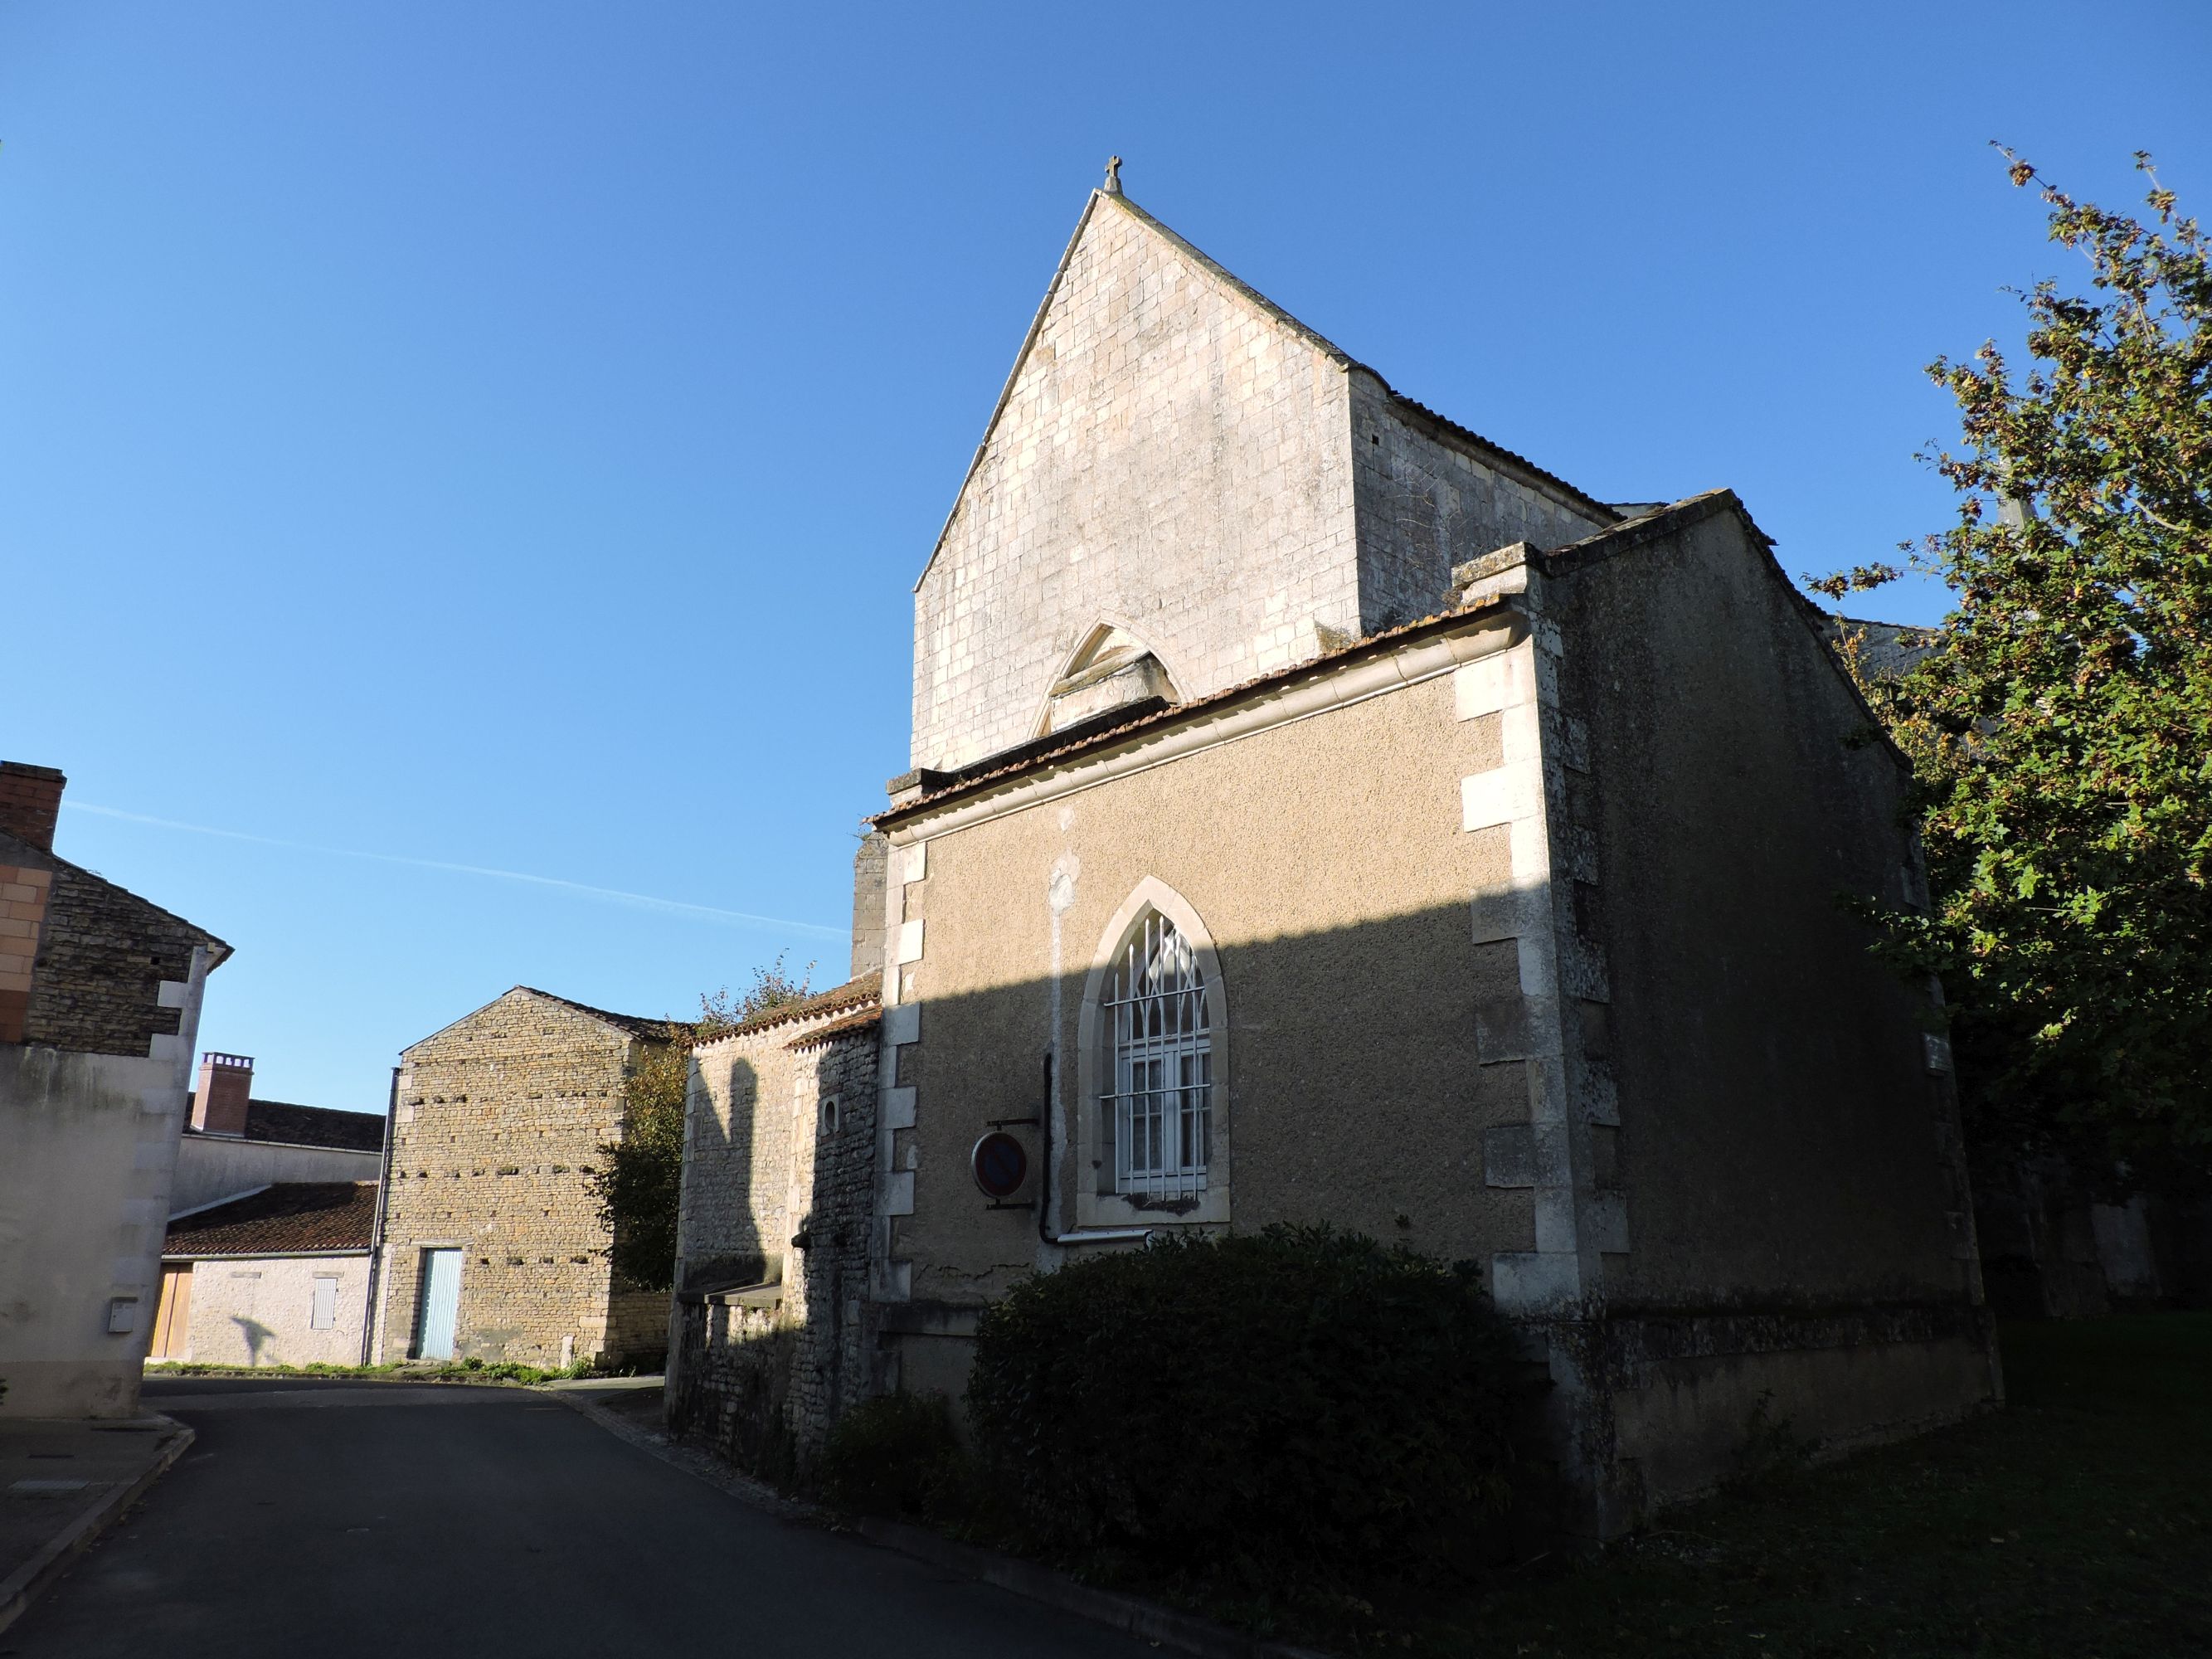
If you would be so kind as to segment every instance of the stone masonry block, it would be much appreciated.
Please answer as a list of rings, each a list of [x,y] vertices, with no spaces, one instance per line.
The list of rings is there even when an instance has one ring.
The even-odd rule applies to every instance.
[[[1454,671],[1455,709],[1457,718],[1462,720],[1534,702],[1535,694],[1531,660],[1526,650],[1516,648],[1463,664]]]
[[[1482,1144],[1485,1185],[1494,1188],[1516,1188],[1534,1187],[1537,1182],[1533,1127],[1527,1124],[1497,1126],[1482,1131]]]
[[[1513,763],[1462,779],[1462,830],[1471,831],[1500,824],[1538,818],[1543,811],[1542,775],[1539,766],[1532,763]]]

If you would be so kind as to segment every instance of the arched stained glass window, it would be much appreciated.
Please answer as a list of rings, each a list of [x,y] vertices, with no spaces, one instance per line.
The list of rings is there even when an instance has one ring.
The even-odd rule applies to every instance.
[[[1165,916],[1149,910],[1131,931],[1113,968],[1103,1007],[1112,1046],[1109,1089],[1102,1097],[1102,1124],[1109,1127],[1112,1149],[1113,1192],[1152,1200],[1195,1200],[1206,1192],[1212,1129],[1212,1051],[1207,984],[1191,945]]]

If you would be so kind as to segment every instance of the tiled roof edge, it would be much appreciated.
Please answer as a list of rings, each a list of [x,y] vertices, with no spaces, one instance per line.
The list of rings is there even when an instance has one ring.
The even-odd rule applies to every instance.
[[[1557,474],[1395,389],[1379,372],[1363,363],[1357,366],[1375,377],[1394,404],[1413,411],[1459,440],[1470,444],[1553,486],[1576,500],[1618,521],[1623,516],[1613,505],[1602,501]]]
[[[872,1029],[880,1024],[883,1012],[879,1006],[870,1006],[859,1012],[836,1018],[826,1024],[804,1031],[785,1044],[787,1049],[796,1050],[823,1045]]]
[[[878,976],[870,974],[831,989],[762,1012],[730,1030],[696,1045],[702,1050],[801,1020],[828,1018],[879,1000],[882,993]]]

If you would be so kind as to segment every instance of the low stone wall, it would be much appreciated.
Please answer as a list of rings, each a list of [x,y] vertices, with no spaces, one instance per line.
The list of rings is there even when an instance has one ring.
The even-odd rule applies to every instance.
[[[1595,1332],[1553,1331],[1554,1340],[1595,1341],[1584,1363],[1607,1383],[1623,1510],[1635,1516],[1708,1493],[1728,1480],[1758,1435],[1793,1442],[1819,1459],[1911,1436],[2002,1403],[1991,1321],[1986,1310],[1951,1304],[1910,1304],[1828,1311],[1616,1316]]]
[[[792,1385],[805,1328],[785,1316],[781,1303],[764,1308],[686,1297],[678,1303],[667,1423],[672,1435],[706,1448],[738,1467],[771,1480],[786,1481],[799,1473],[803,1430],[817,1448],[821,1427],[794,1413]]]
[[[815,1297],[811,1317],[801,1317],[775,1287],[678,1299],[666,1419],[671,1434],[708,1449],[749,1473],[783,1484],[806,1475],[840,1415],[867,1394],[872,1336],[867,1310],[854,1285],[849,1296]]]
[[[666,1354],[672,1295],[666,1291],[617,1290],[611,1293],[603,1353],[612,1362],[640,1365],[658,1364]]]
[[[740,1032],[696,1056],[684,1175],[677,1304],[672,1320],[666,1406],[670,1431],[771,1481],[803,1480],[840,1414],[868,1394],[875,1334],[866,1296],[875,1171],[878,1032],[872,1005],[856,1012],[848,1006]]]

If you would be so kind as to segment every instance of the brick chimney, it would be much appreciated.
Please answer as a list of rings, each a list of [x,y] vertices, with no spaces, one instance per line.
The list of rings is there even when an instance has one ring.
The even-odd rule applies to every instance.
[[[20,763],[0,763],[0,830],[50,853],[52,848],[60,802],[66,780],[59,769]]]
[[[248,1103],[253,1073],[252,1057],[210,1051],[203,1054],[190,1124],[194,1130],[206,1133],[242,1136],[246,1131]]]

